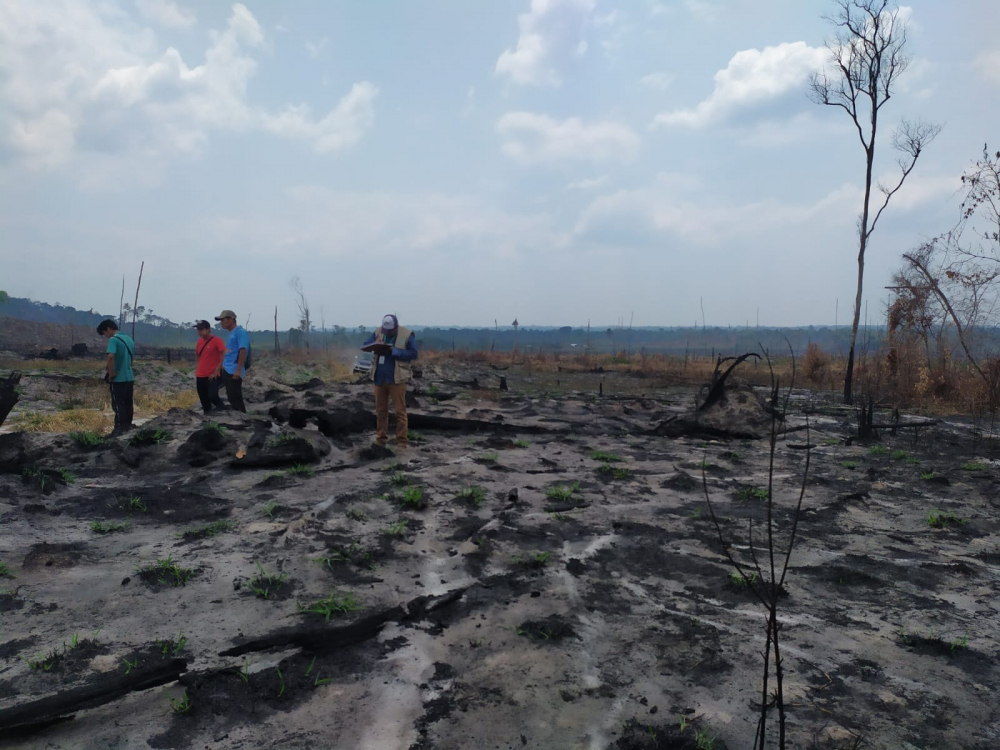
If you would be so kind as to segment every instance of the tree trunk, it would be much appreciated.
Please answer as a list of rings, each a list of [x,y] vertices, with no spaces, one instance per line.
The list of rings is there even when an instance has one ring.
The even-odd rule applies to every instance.
[[[869,231],[868,226],[874,154],[874,146],[876,127],[876,116],[873,112],[871,138],[866,154],[866,179],[863,208],[859,231],[860,235],[858,261],[858,279],[847,367],[845,378],[843,397],[843,404],[852,404],[853,394],[853,376],[856,342],[860,321],[861,305],[863,294],[864,261]]]

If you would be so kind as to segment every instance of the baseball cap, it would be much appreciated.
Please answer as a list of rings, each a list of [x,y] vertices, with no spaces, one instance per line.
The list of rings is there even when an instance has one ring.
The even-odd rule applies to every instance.
[[[385,330],[391,330],[395,329],[397,325],[396,318],[392,315],[386,315],[382,321],[382,328]]]
[[[224,309],[219,315],[215,317],[215,321],[220,321],[224,318],[229,317],[236,319],[237,318],[236,313],[231,310],[226,310]]]
[[[211,328],[210,323],[206,320],[200,320],[195,324],[194,328],[199,329],[206,329]]]

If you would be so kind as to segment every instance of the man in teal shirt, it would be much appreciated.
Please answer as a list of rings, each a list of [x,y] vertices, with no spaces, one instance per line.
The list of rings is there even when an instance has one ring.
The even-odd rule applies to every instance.
[[[109,382],[112,408],[115,416],[114,427],[110,437],[116,437],[131,429],[133,418],[134,378],[132,363],[135,348],[133,339],[119,330],[117,325],[112,319],[102,321],[97,328],[97,333],[108,340],[106,366],[107,370],[105,379]]]

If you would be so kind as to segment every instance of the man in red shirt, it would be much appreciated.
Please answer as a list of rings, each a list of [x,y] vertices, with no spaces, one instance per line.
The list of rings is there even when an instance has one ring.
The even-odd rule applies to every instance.
[[[220,372],[225,352],[225,345],[221,339],[213,334],[209,322],[202,320],[195,325],[200,340],[196,343],[196,379],[198,395],[205,414],[210,413],[213,408],[218,410],[224,407],[219,395],[221,381]]]

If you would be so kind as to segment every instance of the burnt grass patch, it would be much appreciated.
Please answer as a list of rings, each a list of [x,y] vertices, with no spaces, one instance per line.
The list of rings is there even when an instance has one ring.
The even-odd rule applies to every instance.
[[[381,578],[372,574],[382,562],[394,556],[393,538],[381,533],[377,538],[377,545],[367,546],[349,538],[341,537],[329,537],[325,539],[328,548],[313,560],[325,571],[344,584],[360,584],[381,582]]]
[[[676,723],[646,724],[633,718],[623,722],[621,737],[606,750],[703,750],[707,747],[717,750],[728,750],[725,743],[706,730],[698,730],[692,725],[688,725],[683,729]],[[711,745],[704,744],[705,740],[698,742],[699,735],[711,741]]]
[[[135,520],[146,518],[168,523],[185,524],[216,521],[230,515],[230,509],[226,501],[212,496],[188,490],[149,486],[115,491],[103,490],[79,495],[60,501],[59,509],[74,518],[95,519],[120,519],[131,518]]]
[[[450,522],[451,532],[446,538],[451,541],[463,541],[471,539],[484,526],[488,523],[488,519],[484,519],[477,516],[469,516],[456,519]]]
[[[11,659],[23,653],[26,653],[29,648],[34,648],[41,638],[36,635],[24,638],[11,640],[0,644],[0,659]]]
[[[66,643],[47,650],[39,651],[29,649],[40,639],[35,637],[12,642],[3,646],[9,648],[17,646],[7,658],[20,658],[30,666],[29,671],[12,680],[0,681],[0,699],[14,698],[18,696],[64,689],[68,683],[75,684],[80,681],[80,676],[90,674],[90,664],[93,658],[111,652],[106,644],[89,638],[77,640],[75,647]]]
[[[289,712],[315,696],[318,692],[346,683],[354,684],[358,675],[370,672],[381,657],[380,645],[374,637],[349,649],[339,649],[320,654],[301,652],[282,660],[274,667],[256,670],[253,655],[229,668],[207,672],[189,672],[180,678],[179,683],[186,691],[191,707],[188,712],[175,714],[167,731],[148,740],[152,748],[192,747],[196,745],[195,738],[211,732],[216,736],[236,726],[258,721],[272,714]]]
[[[898,634],[897,645],[913,653],[930,656],[978,677],[985,677],[994,671],[995,661],[993,657],[970,647],[965,637],[958,637],[950,639],[937,636],[924,636],[903,631]]]
[[[802,575],[840,587],[869,590],[882,590],[891,584],[870,570],[865,570],[866,567],[874,569],[880,567],[875,561],[871,561],[864,558],[857,558],[849,564],[832,563],[825,565],[810,566],[792,569],[789,574],[796,575]]]
[[[137,569],[136,575],[143,583],[157,591],[186,585],[197,573],[196,569],[186,568],[178,564],[172,557],[167,557],[150,563]]]
[[[239,580],[235,585],[242,589],[248,594],[267,601],[283,601],[291,598],[296,588],[295,582],[289,578],[288,574],[269,569],[257,561],[255,572],[244,582]]]
[[[88,546],[80,542],[64,543],[54,543],[42,542],[32,546],[23,561],[23,567],[27,570],[37,569],[45,567],[66,569],[75,567],[85,559],[92,559]]]
[[[661,488],[684,492],[692,492],[699,491],[702,487],[701,477],[697,478],[683,471],[678,471],[660,483]]]
[[[553,645],[561,641],[571,638],[577,638],[577,634],[567,619],[557,614],[553,614],[541,620],[528,620],[518,625],[515,632],[533,642],[538,644]]]
[[[17,589],[10,591],[6,591],[0,592],[0,613],[22,609],[25,603],[25,599],[20,596]]]

